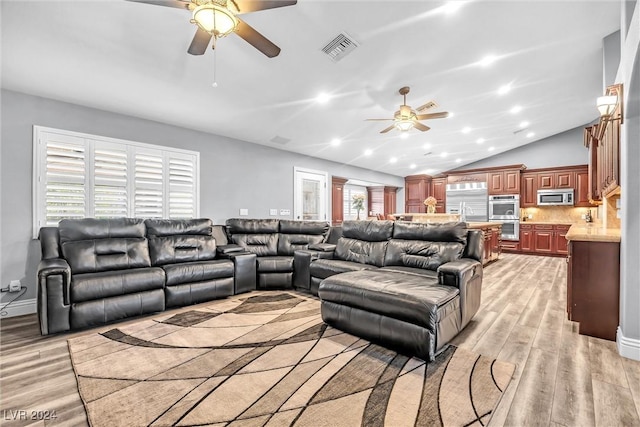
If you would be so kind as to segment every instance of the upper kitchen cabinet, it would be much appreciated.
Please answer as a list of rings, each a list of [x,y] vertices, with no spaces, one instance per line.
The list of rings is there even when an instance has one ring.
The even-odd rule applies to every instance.
[[[521,177],[520,179],[521,172],[524,168],[524,165],[518,165],[512,168],[508,167],[503,167],[499,169],[488,171],[488,195],[503,195],[520,194],[521,190]]]
[[[538,176],[536,172],[527,171],[522,173],[521,186],[521,190],[520,205],[522,208],[533,207],[537,207],[537,182]]]
[[[587,164],[578,166],[569,166],[557,168],[546,168],[542,169],[528,170],[522,173],[521,183],[520,202],[522,208],[533,207],[537,207],[537,191],[548,189],[574,189],[574,199],[576,207],[591,207],[588,194],[589,184],[589,173]]]
[[[562,189],[560,188],[568,189],[575,188],[575,172],[572,170],[551,170],[538,173],[537,184],[537,189],[541,190],[544,189]]]
[[[447,177],[441,177],[439,178],[433,178],[431,182],[431,195],[437,200],[436,209],[436,213],[445,213],[446,199],[446,193]]]
[[[607,111],[602,115],[598,124],[585,128],[585,145],[589,150],[589,174],[588,183],[590,187],[588,193],[590,201],[597,204],[601,203],[603,198],[618,192],[620,187],[620,127],[623,120],[622,108],[623,102],[622,98],[623,90],[620,84],[607,87],[606,96],[616,96],[617,102],[611,111]]]

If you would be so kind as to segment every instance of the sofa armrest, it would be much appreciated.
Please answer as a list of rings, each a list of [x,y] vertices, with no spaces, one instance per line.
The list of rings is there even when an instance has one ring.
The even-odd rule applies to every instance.
[[[234,294],[238,294],[251,291],[256,289],[257,259],[257,255],[247,252],[233,252],[222,255],[221,258],[227,258],[233,261],[234,265]]]
[[[218,254],[223,255],[242,252],[246,252],[246,251],[242,246],[235,244],[228,244],[226,245],[221,245],[216,247],[216,250]]]
[[[313,251],[326,252],[331,252],[335,251],[336,247],[336,245],[335,244],[323,243],[319,243],[315,244],[308,245],[308,249]]]
[[[308,291],[310,290],[310,284],[311,278],[310,269],[310,265],[313,260],[324,258],[332,259],[334,251],[301,250],[296,250],[294,253],[294,271],[293,284],[296,289],[302,289]],[[332,247],[336,245],[328,245]]]
[[[41,333],[43,335],[70,330],[70,293],[71,271],[70,267],[66,260],[59,258],[42,259],[37,267],[38,287],[37,307]]]
[[[443,264],[438,269],[438,276],[439,284],[447,286],[453,286],[458,288],[460,292],[461,322],[461,327],[463,327],[468,323],[478,310],[481,302],[481,293],[483,273],[482,264],[478,261],[468,258],[464,258],[459,260]]]

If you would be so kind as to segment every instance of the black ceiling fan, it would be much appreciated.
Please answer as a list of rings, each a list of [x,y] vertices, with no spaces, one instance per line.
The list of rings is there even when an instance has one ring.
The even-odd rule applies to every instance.
[[[216,40],[234,32],[269,58],[274,57],[280,53],[281,49],[236,15],[294,5],[297,4],[297,0],[127,0],[133,2],[184,9],[192,12],[191,23],[196,24],[198,28],[194,37],[188,49],[188,53],[195,55],[201,55],[205,53],[209,44],[213,38],[212,48],[215,48]]]

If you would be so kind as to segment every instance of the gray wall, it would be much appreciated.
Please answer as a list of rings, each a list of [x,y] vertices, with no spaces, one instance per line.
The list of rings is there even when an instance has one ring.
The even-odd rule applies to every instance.
[[[468,164],[456,169],[460,170],[518,164],[525,164],[528,169],[532,169],[561,166],[579,165],[588,164],[588,151],[583,144],[583,126],[581,126],[523,146]],[[594,108],[594,115],[598,112]]]
[[[621,31],[616,31],[603,39],[603,95],[605,92],[607,86],[614,84],[618,68],[620,63],[621,51]]]
[[[403,178],[219,136],[164,124],[10,91],[2,90],[1,202],[3,207],[0,224],[2,236],[1,245],[0,282],[5,288],[11,279],[20,279],[29,289],[21,299],[35,298],[35,273],[40,254],[38,241],[32,239],[32,125],[39,125],[104,136],[200,151],[201,216],[211,218],[217,223],[224,223],[225,219],[238,216],[239,208],[249,208],[249,217],[258,218],[269,217],[269,208],[285,208],[293,211],[293,166],[325,171],[333,175],[400,187],[404,186]],[[404,203],[404,191],[400,190],[397,196],[397,210],[402,211]],[[3,296],[3,301],[13,298],[12,294]]]

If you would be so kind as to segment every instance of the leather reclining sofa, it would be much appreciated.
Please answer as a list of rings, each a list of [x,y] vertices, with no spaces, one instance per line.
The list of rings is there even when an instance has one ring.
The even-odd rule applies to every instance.
[[[62,220],[57,227],[42,227],[39,234],[43,258],[38,267],[38,314],[42,335],[89,327],[133,316],[162,311],[169,307],[177,307],[229,296],[255,288],[255,256],[232,246],[217,246],[216,241],[226,243],[225,229],[221,226],[213,226],[210,219],[178,220],[149,220],[121,218],[105,219]]]
[[[38,311],[42,335],[88,327],[121,319],[228,296],[256,289],[294,288],[320,297],[323,320],[334,327],[430,361],[468,323],[478,310],[481,296],[483,240],[481,230],[467,230],[465,223],[430,224],[384,221],[345,221],[341,227],[329,227],[328,222],[307,222],[284,220],[228,219],[226,227],[213,225],[209,219],[186,220],[145,220],[124,218],[108,220],[62,220],[58,227],[45,227],[40,230],[42,260],[38,268]]]
[[[465,223],[426,224],[397,221],[344,221],[341,236],[336,245],[322,244],[311,246],[310,250],[296,251],[296,289],[306,289],[320,297],[323,320],[334,327],[374,342],[379,342],[427,360],[433,360],[436,354],[467,325],[478,309],[481,303],[483,236],[480,230],[468,230]]]

